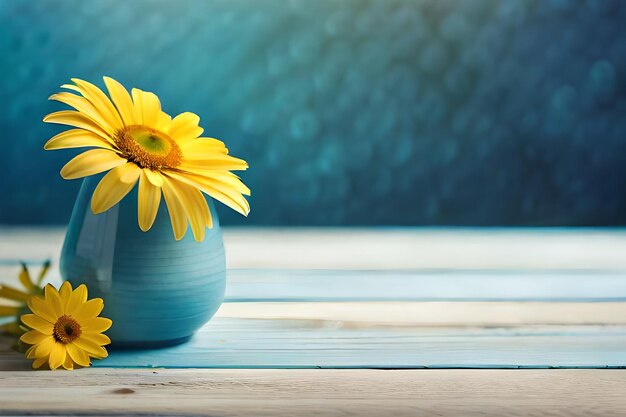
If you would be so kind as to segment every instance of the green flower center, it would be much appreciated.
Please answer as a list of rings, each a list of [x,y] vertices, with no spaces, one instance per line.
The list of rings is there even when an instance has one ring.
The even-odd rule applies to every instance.
[[[181,164],[182,158],[181,150],[174,140],[164,133],[154,129],[141,125],[131,125],[115,133],[114,140],[125,158],[130,161],[135,163],[142,168],[158,169],[167,168],[174,168]]]

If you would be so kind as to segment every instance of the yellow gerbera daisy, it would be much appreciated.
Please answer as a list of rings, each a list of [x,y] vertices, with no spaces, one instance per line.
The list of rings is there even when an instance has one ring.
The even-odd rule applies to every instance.
[[[156,216],[162,193],[166,202],[175,238],[182,239],[190,223],[195,240],[202,241],[207,227],[212,227],[212,218],[202,191],[244,215],[249,213],[250,207],[243,195],[250,195],[250,191],[231,170],[247,170],[247,162],[228,155],[228,151],[223,142],[216,139],[200,136],[203,132],[197,115],[189,112],[181,113],[173,119],[162,111],[159,99],[155,94],[133,88],[131,94],[118,81],[103,77],[111,99],[95,85],[79,79],[71,79],[75,84],[61,86],[81,95],[64,92],[52,95],[50,99],[64,103],[76,109],[50,113],[43,121],[77,127],[54,136],[44,146],[46,150],[86,147],[96,148],[80,153],[62,168],[61,174],[64,179],[76,179],[108,171],[96,188],[92,197],[91,208],[96,215],[114,206],[139,182],[138,201],[138,222],[142,231],[150,230]]]
[[[33,296],[28,299],[28,306],[33,314],[26,314],[21,316],[22,322],[32,330],[22,335],[20,340],[25,343],[31,345],[26,352],[26,359],[34,359],[32,366],[37,369],[46,364],[52,369],[62,367],[66,369],[73,369],[77,365],[81,367],[86,367],[90,365],[90,358],[102,359],[108,356],[107,350],[102,346],[111,343],[109,337],[101,333],[110,328],[112,323],[110,319],[98,317],[103,308],[103,299],[95,298],[87,301],[88,294],[86,286],[82,284],[73,291],[70,283],[65,281],[58,292],[50,283],[44,289],[44,297]]]
[[[19,282],[22,284],[23,289],[15,288],[5,284],[0,284],[0,298],[10,300],[11,305],[0,305],[0,317],[14,316],[15,320],[7,322],[0,326],[0,330],[13,335],[20,335],[25,332],[19,325],[19,316],[25,312],[28,298],[33,295],[38,295],[44,293],[41,284],[50,266],[50,262],[46,260],[36,280],[32,280],[27,267],[24,263],[20,264],[22,268],[18,277]]]

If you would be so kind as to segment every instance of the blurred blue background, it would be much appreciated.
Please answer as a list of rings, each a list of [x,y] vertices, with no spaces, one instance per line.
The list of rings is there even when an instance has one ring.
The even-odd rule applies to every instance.
[[[73,153],[69,151],[43,152],[43,143],[61,128],[41,123],[42,116],[63,106],[45,99],[72,76],[102,84],[101,75],[110,75],[126,85],[156,92],[169,114],[190,110],[200,115],[207,135],[225,140],[232,154],[246,159],[252,168],[241,175],[253,191],[251,213],[247,220],[226,209],[220,211],[223,223],[257,225],[622,225],[626,223],[626,2],[616,0],[578,1],[552,0],[333,0],[116,1],[0,0],[1,193],[0,224],[67,223],[80,181],[63,181],[57,172]]]

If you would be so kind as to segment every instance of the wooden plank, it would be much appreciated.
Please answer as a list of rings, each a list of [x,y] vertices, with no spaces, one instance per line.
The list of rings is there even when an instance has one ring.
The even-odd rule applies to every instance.
[[[626,270],[626,229],[498,228],[404,228],[337,228],[231,229],[224,232],[230,268],[336,269],[378,270],[450,269],[561,270],[590,269],[595,270]]]
[[[79,372],[0,372],[0,415],[31,415],[36,414],[72,416],[101,415],[109,416],[132,415],[168,416],[175,415],[289,417],[308,416],[418,416],[433,417],[461,416],[468,417],[559,416],[586,417],[591,416],[620,417],[626,415],[624,396],[626,372],[581,370],[523,371],[490,370],[392,371],[360,370],[166,370],[86,369]]]
[[[426,229],[404,230],[247,230],[231,229],[224,232],[231,268],[228,298],[239,301],[281,299],[283,303],[228,303],[191,344],[165,351],[136,353],[116,352],[99,366],[160,366],[259,367],[349,367],[544,366],[623,366],[625,339],[623,303],[462,303],[461,299],[612,299],[623,297],[625,263],[623,257],[625,239],[623,230],[586,230],[573,232],[554,230],[438,230]],[[0,229],[3,280],[14,280],[15,259],[57,257],[63,237],[62,229],[37,229]],[[28,363],[9,350],[5,341],[0,361],[0,369],[27,369]],[[449,296],[455,303],[371,303],[364,300],[395,300],[443,299]],[[312,299],[343,300],[351,297],[362,302],[340,303],[293,303]]]
[[[303,323],[319,323],[319,326],[361,328],[388,327],[400,330],[411,327],[416,329],[433,327],[450,328],[473,328],[478,327],[493,328],[535,326],[593,326],[626,325],[626,302],[439,302],[356,302],[256,302],[224,303],[217,313],[215,317],[244,319],[281,320]]]
[[[487,233],[476,230],[350,230],[320,231],[243,230],[226,231],[226,239],[235,249],[235,263],[244,258],[243,249],[269,256],[253,263],[260,266],[270,258],[273,266],[285,259],[281,248],[311,248],[307,256],[319,265],[350,266],[338,263],[334,250],[345,250],[356,259],[365,259],[353,253],[363,242],[375,246],[382,240],[388,248],[376,259],[376,265],[384,265],[395,257],[396,249],[412,248],[427,258],[435,252],[450,255],[465,247],[474,255],[483,253],[474,264],[450,262],[446,270],[437,269],[438,262],[410,264],[407,257],[403,265],[429,266],[436,269],[354,271],[350,270],[329,270],[235,269],[230,272],[228,298],[232,301],[278,300],[282,303],[226,303],[215,320],[202,330],[191,344],[173,350],[136,354],[116,352],[102,366],[291,367],[486,367],[550,366],[599,367],[624,366],[624,303],[514,303],[465,303],[458,300],[609,300],[624,299],[626,283],[617,250],[621,248],[622,231],[503,230]],[[42,232],[14,229],[3,245],[12,253],[40,254],[58,247],[62,239],[62,230],[49,230]],[[556,269],[558,264],[529,263],[546,269],[501,270],[501,260],[487,255],[515,254],[506,266],[528,261],[528,252],[518,250],[532,246],[531,255],[535,256],[550,245],[564,252],[572,262],[566,270]],[[3,277],[15,276],[18,267],[7,262],[0,270],[12,272]],[[415,302],[415,300],[451,299],[451,303]],[[604,258],[595,258],[587,253],[605,249]],[[403,300],[412,302],[380,303],[372,300]],[[607,259],[614,269],[606,269],[599,262]],[[311,302],[315,300],[348,300],[352,302]],[[380,340],[389,340],[389,348],[383,347]],[[570,269],[585,264],[584,270]],[[520,352],[519,345],[529,348]]]
[[[269,269],[230,269],[227,275],[226,302],[317,301],[626,301],[626,272],[534,271],[392,271],[298,270]],[[16,284],[19,266],[14,263],[10,265],[0,265],[0,282]],[[51,275],[58,275],[51,282],[59,283],[58,272],[54,271]]]
[[[96,363],[101,367],[72,372],[30,372],[28,361],[9,349],[9,339],[0,339],[0,415],[42,414],[65,415],[250,415],[261,416],[338,415],[511,416],[521,415],[550,416],[626,416],[623,398],[626,373],[618,371],[578,370],[401,370],[153,369],[110,369],[105,366],[199,366],[242,367],[327,367],[566,366],[622,366],[626,361],[626,328],[623,302],[577,303],[561,301],[587,299],[608,300],[622,297],[626,264],[626,232],[622,230],[566,230],[351,229],[317,230],[225,229],[225,239],[230,269],[229,298],[234,301],[281,299],[281,303],[246,302],[228,303],[189,345],[153,352],[113,352],[108,360]],[[50,256],[56,262],[63,238],[63,228],[0,228],[0,281],[14,281],[17,259],[41,260]],[[557,303],[459,302],[464,299],[543,299],[561,300]],[[415,302],[420,299],[438,300],[451,296],[452,303]],[[343,301],[352,296],[353,302],[302,302],[317,299]],[[371,302],[375,300],[406,300],[400,303]],[[58,271],[52,270],[51,279],[59,281]]]
[[[560,327],[524,326],[513,328],[400,328],[380,327],[368,328],[345,326],[341,323],[232,319],[218,318],[213,320],[188,343],[177,347],[155,351],[112,351],[108,359],[93,364],[99,367],[244,368],[429,368],[615,368],[626,367],[626,326],[574,326]]]
[[[570,271],[456,271],[406,271],[382,270],[368,271],[324,270],[242,269],[233,269],[228,272],[226,300],[239,302],[264,301],[423,301],[539,301],[626,301],[626,272],[596,271],[592,272]]]
[[[626,229],[612,228],[585,229],[533,228],[490,229],[452,228],[288,228],[224,228],[224,235],[228,267],[250,269],[265,268],[297,269],[420,270],[561,270],[626,271]],[[0,227],[0,259],[10,263],[20,259],[40,260],[47,257],[57,261],[63,239],[64,228],[20,227]]]
[[[121,367],[206,367],[217,368],[248,367],[283,368],[414,368],[471,367],[475,368],[558,367],[626,367],[626,303],[466,302],[389,302],[259,303],[225,303],[215,318],[202,329],[190,343],[175,348],[141,352],[113,351],[106,361],[96,362],[94,366]],[[0,371],[24,365],[22,357],[9,350],[10,340],[6,339],[0,346]]]
[[[270,368],[471,368],[569,367],[584,368],[626,367],[626,303],[577,303],[441,302],[423,303],[407,302],[283,303],[225,303],[213,320],[200,330],[191,342],[174,348],[149,351],[112,351],[108,359],[93,363],[98,367],[125,367]],[[11,370],[26,364],[22,356],[9,350],[10,339],[0,339],[0,370]]]

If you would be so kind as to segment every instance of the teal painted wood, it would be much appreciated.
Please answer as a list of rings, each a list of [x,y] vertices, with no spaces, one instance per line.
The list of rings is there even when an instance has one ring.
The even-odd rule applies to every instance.
[[[85,179],[78,195],[67,232],[61,255],[60,266],[61,276],[75,286],[83,282],[88,286],[90,297],[101,297],[106,301],[103,316],[111,318],[114,324],[107,333],[117,346],[140,347],[174,344],[184,341],[213,316],[223,301],[226,278],[224,247],[218,219],[212,200],[208,199],[214,226],[207,233],[205,240],[199,243],[194,240],[190,229],[181,241],[174,240],[166,204],[162,201],[153,227],[145,233],[140,230],[137,221],[137,187],[117,205],[104,213],[95,216],[90,209],[91,195],[100,177],[90,177]]]
[[[450,270],[428,271],[418,270],[408,271],[386,270],[363,271],[347,270],[229,269],[225,298],[226,302],[290,301],[500,301],[626,301],[626,271],[529,271],[507,270],[464,271]],[[15,277],[19,271],[19,259],[0,259],[0,277]],[[36,271],[46,259],[28,263]]]
[[[217,317],[197,332],[189,343],[171,348],[148,351],[111,351],[109,357],[101,361],[94,361],[93,366],[100,367],[229,368],[548,368],[626,368],[626,326],[529,326],[510,328],[370,328],[366,329],[318,325],[307,321],[237,319]]]
[[[290,301],[306,302],[313,301],[626,301],[626,271],[535,271],[501,270],[468,271],[448,270],[430,271],[418,270],[408,271],[386,270],[361,271],[351,270],[295,270],[273,269],[231,269],[229,273],[229,279],[225,298],[227,302]]]

